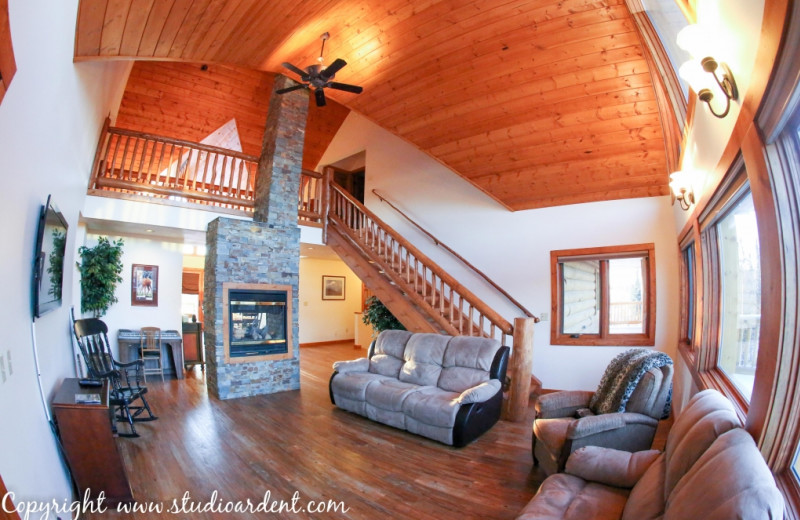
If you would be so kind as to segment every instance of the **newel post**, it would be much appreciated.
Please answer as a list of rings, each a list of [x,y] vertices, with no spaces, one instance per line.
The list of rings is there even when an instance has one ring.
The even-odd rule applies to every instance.
[[[509,391],[510,394],[506,419],[513,422],[518,422],[525,419],[530,398],[531,378],[531,372],[535,318],[514,318],[513,347],[509,365],[511,383]]]

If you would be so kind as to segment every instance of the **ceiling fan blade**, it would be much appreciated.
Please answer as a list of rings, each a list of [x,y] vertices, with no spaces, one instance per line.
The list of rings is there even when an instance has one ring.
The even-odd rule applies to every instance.
[[[284,94],[293,91],[301,89],[307,88],[307,85],[299,84],[293,86],[277,90],[276,93],[279,94]]]
[[[322,107],[326,105],[326,101],[324,91],[322,88],[316,88],[315,91],[316,104],[318,107]]]
[[[341,69],[347,64],[344,60],[340,59],[336,59],[332,64],[320,72],[319,76],[326,81],[330,79]]]
[[[363,87],[354,85],[339,83],[335,82],[331,82],[327,85],[333,89],[340,90],[357,94],[361,93],[363,91]]]
[[[287,62],[282,62],[282,66],[295,73],[301,77],[302,81],[307,82],[309,77],[307,72]]]

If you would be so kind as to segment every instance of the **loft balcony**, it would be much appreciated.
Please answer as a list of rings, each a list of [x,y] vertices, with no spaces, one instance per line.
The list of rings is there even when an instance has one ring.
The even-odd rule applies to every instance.
[[[206,210],[243,216],[253,216],[255,178],[258,166],[258,157],[223,148],[110,126],[106,124],[103,129],[98,146],[87,192],[92,195]],[[305,226],[323,227],[325,183],[323,174],[303,169],[298,197],[298,223]]]

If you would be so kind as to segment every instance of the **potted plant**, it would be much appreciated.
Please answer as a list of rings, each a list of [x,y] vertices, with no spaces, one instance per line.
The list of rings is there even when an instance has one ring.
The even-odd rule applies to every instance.
[[[81,260],[78,266],[81,276],[81,313],[91,313],[96,317],[102,316],[112,304],[118,301],[115,295],[116,285],[122,281],[121,274],[123,268],[122,257],[123,240],[121,238],[112,242],[106,237],[100,237],[97,244],[93,247],[81,246],[78,250]]]
[[[402,324],[384,305],[376,296],[371,296],[365,301],[366,305],[362,319],[364,323],[371,326],[373,330],[373,337],[376,337],[381,331],[389,329],[402,330],[406,330]]]

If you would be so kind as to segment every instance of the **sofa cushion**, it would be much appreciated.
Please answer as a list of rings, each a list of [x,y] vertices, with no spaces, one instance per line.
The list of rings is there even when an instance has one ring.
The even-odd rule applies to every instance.
[[[730,401],[721,394],[713,390],[707,390],[694,395],[675,422],[667,438],[665,450],[666,467],[665,472],[664,500],[668,497],[677,483],[716,439],[722,434],[741,425]]]
[[[376,341],[370,363],[369,371],[386,376],[397,378],[401,368],[405,362],[404,353],[407,343],[412,334],[411,332],[398,330],[385,330],[380,333]]]
[[[496,354],[500,347],[500,343],[496,340],[477,337],[458,336],[452,338],[447,346],[442,363],[443,368],[438,383],[439,388],[447,391],[460,393],[467,389],[489,380],[489,373]]]
[[[576,520],[616,520],[620,518],[629,492],[624,489],[587,482],[580,478],[564,473],[551,475],[543,482],[535,496],[522,511],[516,520],[549,520],[553,519]]]
[[[565,471],[583,479],[617,487],[632,488],[661,453],[657,450],[649,450],[634,452],[630,452],[596,446],[586,446],[580,448],[572,453],[567,461]]]
[[[441,373],[444,354],[451,337],[438,334],[419,333],[412,336],[407,342],[404,354],[405,361],[398,376],[401,381],[423,386],[436,386]]]
[[[665,506],[665,500],[663,494],[665,470],[665,458],[662,453],[648,468],[631,491],[622,516],[622,520],[656,520],[662,517]]]
[[[366,397],[366,390],[371,383],[382,380],[392,380],[386,376],[365,372],[349,372],[337,374],[332,380],[331,385],[334,395],[343,397],[347,399],[359,401],[365,401]]]
[[[416,420],[429,425],[448,428],[453,426],[460,405],[458,401],[459,394],[442,390],[436,387],[420,387],[418,390],[408,395],[403,403],[403,413]]]
[[[368,385],[365,392],[366,402],[370,405],[386,410],[393,411],[402,411],[402,406],[404,401],[410,393],[420,389],[418,385],[407,383],[395,379],[388,378],[378,380],[373,384]]]
[[[783,499],[775,484],[774,478],[751,437],[745,430],[737,428],[721,435],[697,461],[676,486],[668,498],[664,520],[682,520],[688,518],[701,518],[705,520],[721,520],[738,519],[747,520],[783,518]]]

